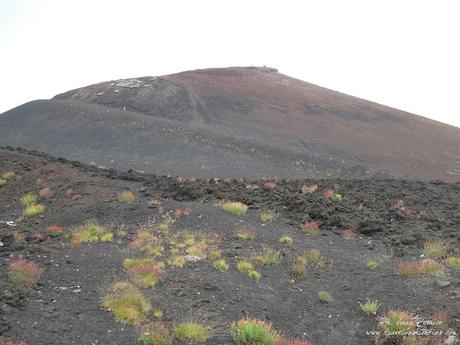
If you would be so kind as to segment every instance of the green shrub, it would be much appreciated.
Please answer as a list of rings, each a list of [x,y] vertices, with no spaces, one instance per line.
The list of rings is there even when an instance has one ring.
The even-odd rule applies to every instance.
[[[326,291],[319,291],[318,293],[318,297],[320,300],[321,301],[327,303],[331,303],[333,300],[332,296]]]
[[[23,206],[26,207],[32,206],[36,204],[37,198],[37,196],[33,194],[29,193],[29,194],[24,195],[20,200]]]
[[[41,276],[44,270],[38,266],[34,261],[28,261],[24,259],[18,259],[10,262],[9,267],[9,271],[8,275],[10,282],[17,286],[28,287],[35,285],[38,280]]]
[[[459,270],[460,268],[460,257],[455,257],[451,256],[453,257],[448,257],[446,260],[446,264],[448,268],[456,270]]]
[[[256,235],[256,231],[252,229],[242,228],[240,228],[236,230],[236,237],[237,239],[246,240],[250,240],[254,239]]]
[[[253,270],[253,266],[250,262],[246,261],[240,261],[242,262],[238,262],[237,267],[238,270],[242,272],[248,273]]]
[[[145,297],[140,290],[128,282],[118,282],[112,285],[110,293],[103,298],[103,306],[111,310],[117,320],[123,323],[137,325],[145,318],[151,307],[150,303]]]
[[[220,259],[213,262],[213,267],[222,272],[228,271],[229,267],[229,266],[224,259]]]
[[[293,240],[290,236],[286,235],[284,235],[280,238],[279,242],[283,244],[285,244],[289,246],[291,246],[293,244]]]
[[[7,180],[3,179],[0,179],[0,187],[2,187],[7,184]]]
[[[33,218],[37,216],[39,216],[43,214],[45,210],[45,206],[40,204],[35,205],[29,206],[25,209],[25,215],[29,218]]]
[[[14,178],[15,176],[15,172],[11,171],[8,171],[4,173],[3,174],[1,178],[2,179],[8,181]]]
[[[135,201],[135,197],[133,193],[129,191],[125,191],[119,194],[119,201],[124,204],[130,204],[134,202]]]
[[[141,326],[139,330],[141,334],[139,338],[139,343],[142,345],[168,345],[172,344],[173,337],[170,333],[169,329],[167,327],[163,322],[159,321],[155,321]]]
[[[274,345],[276,340],[279,338],[279,334],[273,329],[272,330],[272,325],[261,320],[245,318],[231,324],[231,334],[234,341],[236,345]]]
[[[257,255],[253,258],[253,262],[257,265],[277,265],[280,263],[281,259],[281,253],[278,251],[269,247],[265,247],[262,252],[261,255]]]
[[[194,322],[183,322],[185,323],[178,324],[175,328],[175,335],[178,340],[185,342],[198,343],[202,343],[207,341],[210,336],[211,329],[198,323]]]
[[[252,279],[256,281],[259,281],[261,278],[261,274],[258,272],[253,270],[248,273],[248,276]]]
[[[416,329],[416,323],[413,319],[411,314],[407,312],[398,310],[391,310],[381,318],[379,322],[379,328],[382,329],[389,338],[397,340],[405,338],[405,335],[412,334]]]
[[[366,266],[367,264],[367,267],[371,270],[372,270],[376,269],[379,265],[378,261],[374,260],[368,260]]]
[[[301,256],[299,256],[294,261],[292,265],[291,272],[293,276],[299,279],[303,279],[306,278],[307,272],[307,268],[308,262],[305,257]]]
[[[224,210],[233,215],[243,215],[247,212],[248,206],[242,203],[238,202],[227,202],[222,206]]]
[[[260,218],[262,222],[269,223],[273,221],[274,217],[273,213],[269,212],[263,212],[260,214]]]
[[[78,230],[73,232],[71,242],[73,246],[78,246],[82,243],[102,241],[109,242],[113,239],[113,234],[107,229],[101,226],[94,222],[89,222]]]
[[[313,266],[323,266],[325,261],[324,257],[321,254],[320,250],[316,249],[312,249],[308,251],[307,251],[305,255],[306,258],[309,264]]]
[[[438,259],[442,257],[446,254],[446,247],[444,243],[440,242],[429,241],[424,244],[423,252],[427,257],[432,258]]]
[[[381,305],[376,298],[374,301],[368,298],[367,297],[367,301],[364,303],[359,303],[361,310],[365,313],[369,315],[376,315],[378,309]]]

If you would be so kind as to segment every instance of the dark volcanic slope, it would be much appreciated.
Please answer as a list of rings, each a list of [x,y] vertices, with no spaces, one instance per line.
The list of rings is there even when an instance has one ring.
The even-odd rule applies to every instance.
[[[248,177],[274,176],[295,178],[392,176],[426,179],[460,180],[460,129],[293,79],[269,68],[229,68],[191,71],[162,77],[147,77],[106,82],[67,92],[47,101],[35,101],[6,112],[0,119],[0,144],[26,147],[85,161],[94,160],[99,164],[125,169],[129,168],[173,175]]]

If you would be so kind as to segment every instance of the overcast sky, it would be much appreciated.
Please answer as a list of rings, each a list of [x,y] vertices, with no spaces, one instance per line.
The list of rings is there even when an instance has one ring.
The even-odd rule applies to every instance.
[[[278,68],[280,72],[309,82],[421,115],[460,127],[460,5],[458,0],[389,0],[381,1],[367,0],[267,1],[170,0],[124,1],[82,0],[76,1],[0,0],[0,113],[32,99],[48,98],[67,90],[106,80],[149,75],[161,75],[198,68],[230,66],[265,65]]]

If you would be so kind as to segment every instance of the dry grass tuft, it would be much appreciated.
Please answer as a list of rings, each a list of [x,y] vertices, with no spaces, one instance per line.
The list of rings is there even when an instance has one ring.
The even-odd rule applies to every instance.
[[[41,197],[43,199],[48,199],[53,197],[55,193],[48,187],[46,187],[39,191],[40,198]]]
[[[120,202],[124,204],[130,204],[134,202],[135,200],[135,196],[133,192],[127,191],[123,191],[125,192],[121,192],[118,197]]]
[[[305,234],[314,235],[316,236],[320,234],[319,225],[317,222],[312,220],[313,221],[306,221],[305,223],[301,224],[300,228]]]
[[[168,345],[172,344],[173,338],[167,326],[161,321],[154,321],[141,326],[139,329],[140,335],[138,340],[141,345]]]

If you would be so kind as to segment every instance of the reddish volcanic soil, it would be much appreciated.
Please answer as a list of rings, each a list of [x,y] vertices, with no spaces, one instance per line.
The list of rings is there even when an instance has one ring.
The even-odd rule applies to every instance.
[[[51,100],[32,102],[6,112],[0,117],[0,144],[35,149],[83,161],[95,160],[98,164],[123,169],[133,169],[172,175],[236,177],[259,178],[263,176],[294,178],[319,178],[330,177],[363,178],[388,176],[424,180],[460,181],[460,129],[401,111],[330,90],[289,77],[269,68],[242,67],[199,70],[158,77],[147,77],[105,82],[60,94]]]

